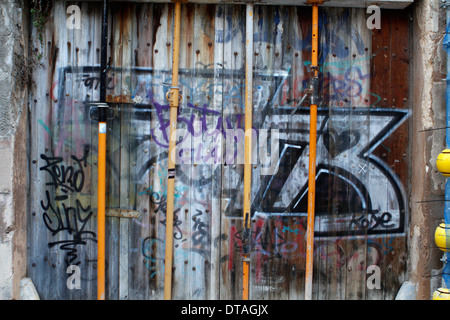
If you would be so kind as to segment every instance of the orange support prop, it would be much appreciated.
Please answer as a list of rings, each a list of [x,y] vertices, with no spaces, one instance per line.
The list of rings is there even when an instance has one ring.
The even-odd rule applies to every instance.
[[[99,122],[98,151],[98,189],[97,196],[98,203],[97,220],[98,218],[97,231],[98,238],[97,247],[97,300],[105,300],[105,195],[106,173],[106,122]]]
[[[315,189],[316,167],[316,154],[317,132],[317,94],[318,87],[313,85],[312,95],[310,109],[310,132],[309,155],[309,169],[308,192],[308,202],[307,231],[306,236],[307,240],[306,255],[305,295],[305,300],[312,300],[313,264],[314,242],[315,199]],[[318,76],[318,2],[313,3],[312,12],[312,62],[311,66],[314,72],[312,81],[316,81]]]
[[[249,300],[249,284],[250,254],[251,226],[250,222],[251,216],[251,191],[252,157],[252,111],[253,107],[252,103],[253,87],[253,4],[246,4],[246,55],[245,78],[245,153],[244,176],[243,222],[244,233],[243,236],[243,300]]]
[[[165,261],[164,295],[164,300],[171,300],[172,296],[171,292],[172,288],[172,275],[173,253],[173,223],[174,203],[175,167],[176,135],[177,116],[180,98],[178,84],[179,60],[180,25],[181,21],[181,3],[176,1],[175,6],[174,33],[173,50],[172,81],[172,85],[170,90],[167,95],[170,106],[170,137],[169,146],[168,169],[167,196],[166,223]]]

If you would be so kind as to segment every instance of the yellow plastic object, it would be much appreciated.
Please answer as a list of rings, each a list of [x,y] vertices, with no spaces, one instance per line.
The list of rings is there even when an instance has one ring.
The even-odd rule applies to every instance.
[[[440,288],[434,292],[433,295],[433,300],[450,300],[450,290],[446,288]]]
[[[450,226],[446,226],[446,224],[442,223],[436,228],[435,235],[435,242],[438,248],[444,252],[448,252],[450,247]]]
[[[436,161],[436,165],[438,170],[442,174],[447,177],[450,177],[450,149],[445,149],[439,154]]]

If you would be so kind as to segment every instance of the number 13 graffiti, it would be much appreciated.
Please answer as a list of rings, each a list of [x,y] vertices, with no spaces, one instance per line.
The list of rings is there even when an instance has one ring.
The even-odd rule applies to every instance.
[[[318,110],[318,122],[316,186],[316,218],[315,231],[317,236],[328,236],[333,229],[333,235],[403,233],[407,214],[405,191],[396,173],[383,161],[373,154],[374,150],[410,116],[408,110],[379,109],[327,109]],[[284,114],[272,115],[269,120],[287,127],[280,130],[280,158],[276,175],[263,179],[253,205],[256,215],[272,215],[306,216],[307,212],[309,133],[309,108],[302,108],[294,117],[287,120]]]

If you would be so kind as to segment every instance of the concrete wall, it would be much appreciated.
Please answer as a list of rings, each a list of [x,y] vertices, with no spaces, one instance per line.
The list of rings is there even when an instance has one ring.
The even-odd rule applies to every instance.
[[[26,109],[27,104],[28,68],[27,58],[28,28],[28,15],[23,0],[12,0],[8,1],[1,1],[0,6],[0,140],[0,299],[13,299],[18,297],[20,280],[25,274],[26,234],[24,224],[26,213],[27,141],[26,134],[27,130]]]
[[[436,170],[436,157],[445,147],[445,130],[429,130],[445,127],[445,100],[446,56],[442,46],[446,23],[445,18],[446,9],[442,5],[442,1],[428,0],[420,0],[415,3],[413,22],[413,53],[413,112],[412,153],[412,195],[410,200],[411,212],[409,263],[410,278],[416,285],[416,299],[430,299],[435,289],[441,285],[442,277],[440,273],[443,266],[439,260],[442,256],[442,252],[437,249],[434,240],[434,230],[444,218],[444,192],[446,179]]]

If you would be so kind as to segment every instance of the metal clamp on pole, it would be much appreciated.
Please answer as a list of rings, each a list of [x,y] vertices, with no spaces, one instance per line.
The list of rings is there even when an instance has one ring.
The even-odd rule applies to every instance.
[[[166,94],[166,98],[169,102],[170,107],[179,107],[182,101],[182,97],[180,93],[180,91],[178,87],[171,87],[169,91]]]
[[[244,261],[250,261],[245,259],[246,255],[248,255],[250,252],[250,227],[249,218],[250,214],[247,212],[246,211],[245,216],[243,229],[242,240],[241,238],[242,244],[242,252],[244,256],[243,262]]]
[[[316,76],[314,76],[314,77],[310,79],[309,87],[310,97],[310,104],[313,105],[318,105],[319,95],[319,78]]]
[[[90,106],[90,110],[89,115],[91,120],[93,120],[101,122],[105,122],[108,120],[112,120],[115,116],[115,109],[111,109],[111,108],[108,103],[104,102],[94,102],[89,104]]]

